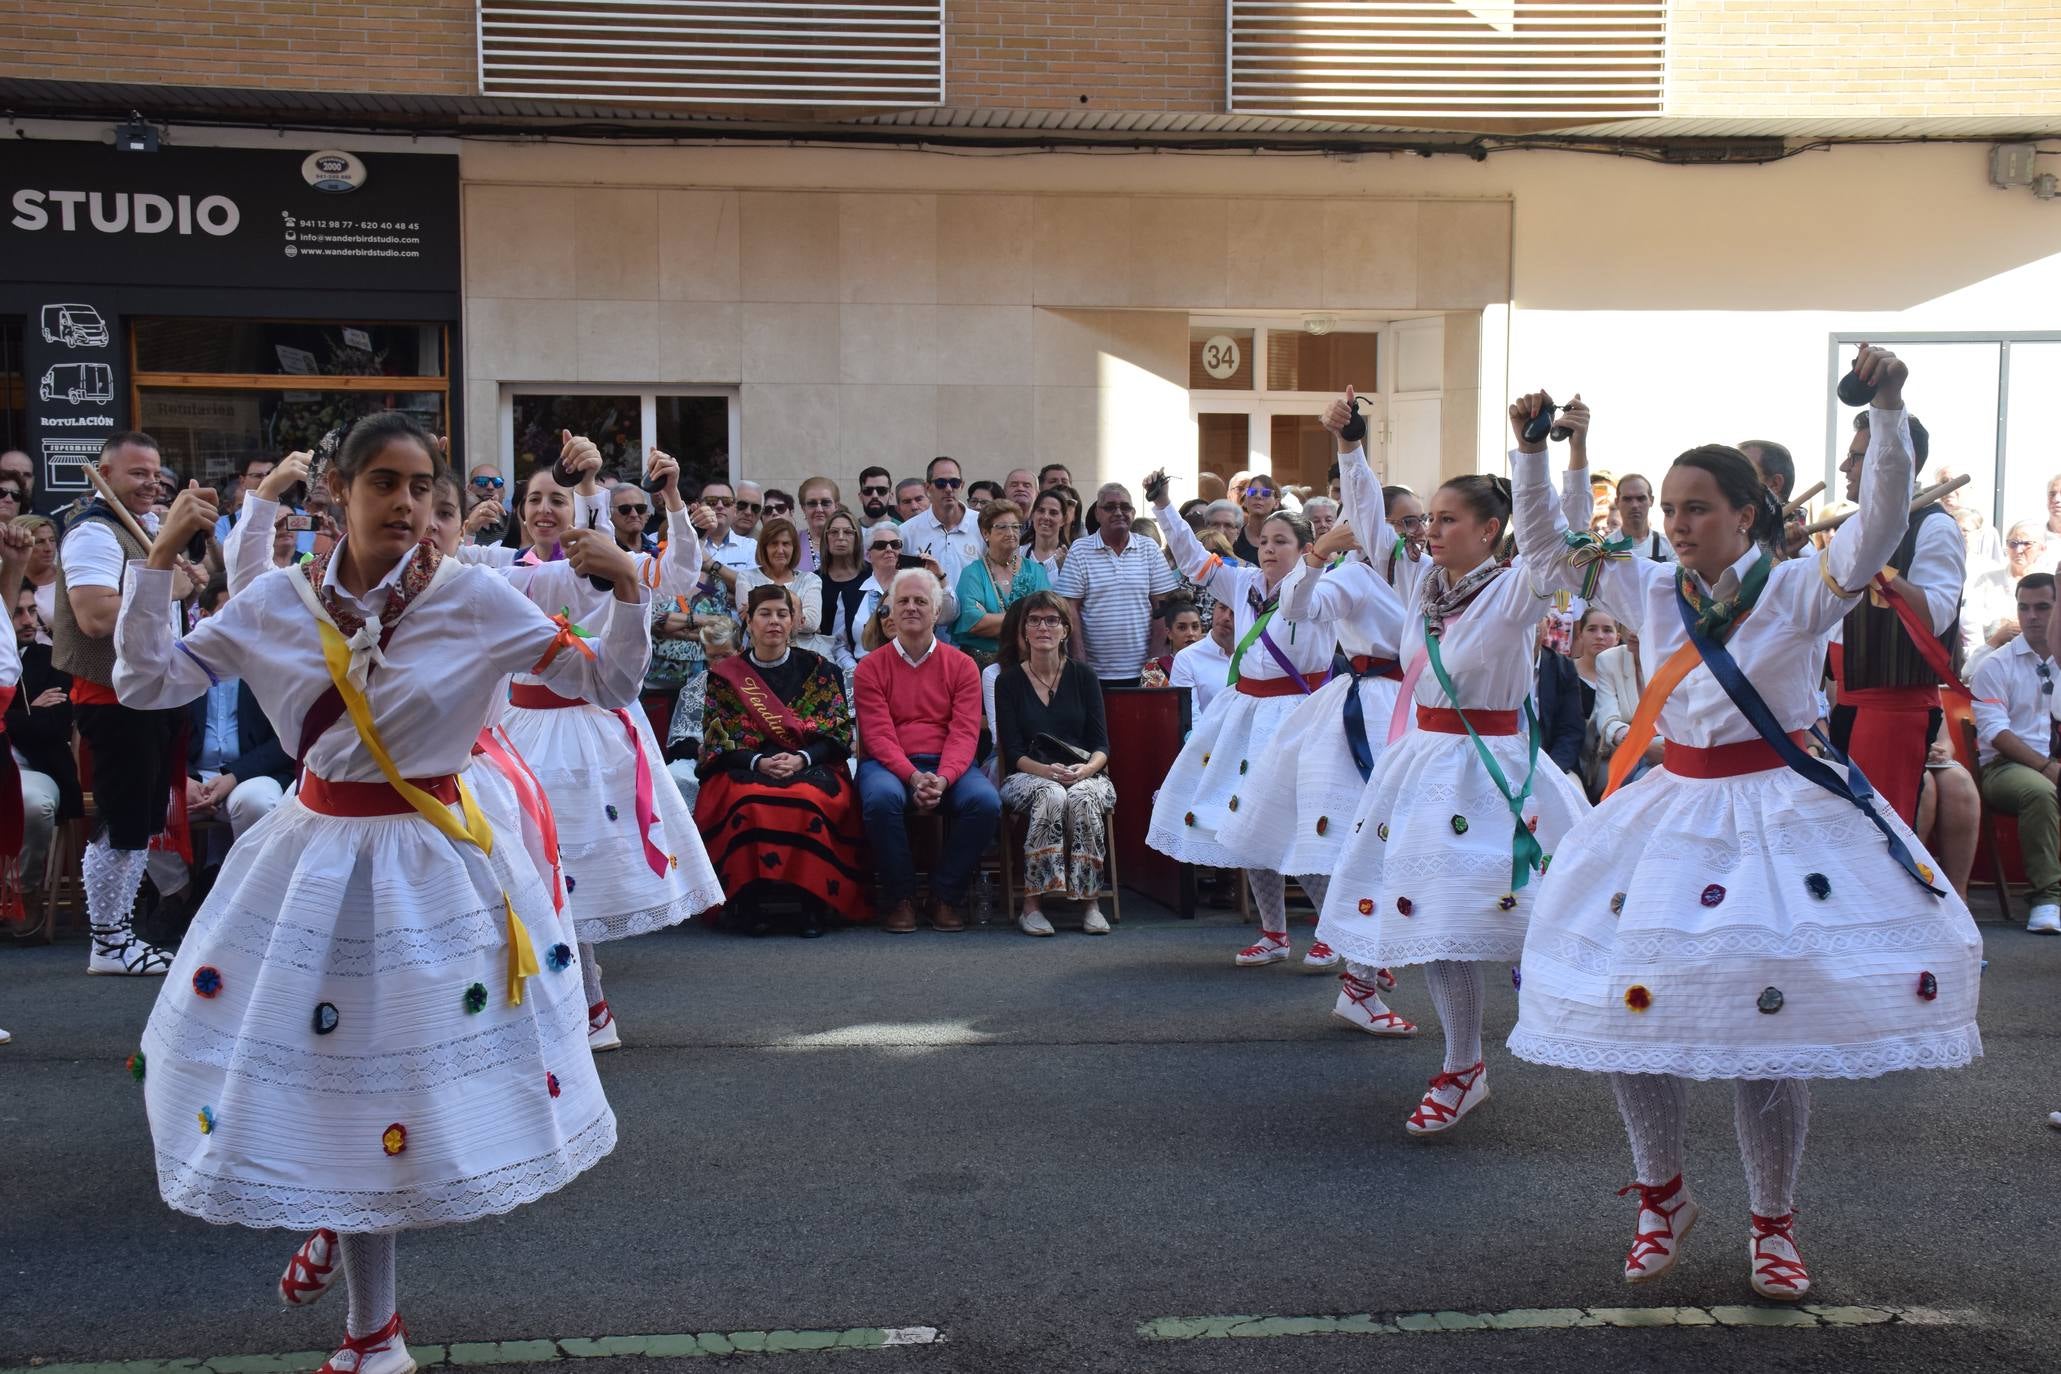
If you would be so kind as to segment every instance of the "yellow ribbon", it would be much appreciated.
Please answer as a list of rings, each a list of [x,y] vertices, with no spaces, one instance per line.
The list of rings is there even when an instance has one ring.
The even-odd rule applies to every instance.
[[[483,854],[491,856],[494,839],[492,829],[462,779],[457,782],[463,824],[452,817],[448,808],[427,792],[404,779],[375,727],[367,697],[349,678],[350,648],[337,628],[327,620],[317,620],[326,666],[357,732],[388,784],[420,815],[455,843],[475,845]],[[541,971],[530,937],[504,890],[503,895],[509,957],[506,994],[511,1005],[521,1005],[524,979]]]

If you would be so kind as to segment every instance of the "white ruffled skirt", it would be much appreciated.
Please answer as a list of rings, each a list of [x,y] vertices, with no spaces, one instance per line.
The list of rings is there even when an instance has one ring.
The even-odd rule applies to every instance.
[[[363,1232],[462,1222],[505,1212],[562,1187],[613,1149],[617,1129],[591,1060],[577,951],[529,857],[506,789],[477,768],[467,778],[499,838],[491,857],[452,842],[415,814],[361,819],[321,816],[290,797],[235,845],[173,963],[142,1036],[140,1064],[162,1195],[173,1208],[218,1224]],[[544,971],[525,980],[520,1006],[507,998],[508,938],[504,891],[527,929]]]
[[[1388,968],[1440,960],[1516,962],[1523,951],[1526,923],[1546,879],[1536,872],[1522,889],[1512,889],[1514,817],[1467,736],[1416,729],[1389,746],[1379,758],[1334,871],[1317,936],[1350,961]],[[1579,787],[1541,750],[1523,813],[1558,878],[1556,847],[1590,807]],[[1484,737],[1513,788],[1526,776],[1527,745],[1523,735]]]
[[[594,943],[623,939],[676,924],[724,900],[691,811],[669,775],[641,708],[627,710],[631,730],[616,713],[585,704],[558,708],[510,707],[501,724],[549,796],[557,827],[563,873],[581,940]],[[651,778],[655,824],[650,836],[665,870],[655,872],[637,832],[636,749],[643,753]]]
[[[1245,864],[1291,875],[1333,874],[1371,779],[1361,778],[1346,737],[1344,709],[1347,693],[1357,693],[1365,718],[1369,745],[1378,766],[1399,687],[1395,680],[1370,676],[1357,681],[1340,674],[1313,694],[1299,699],[1253,767],[1238,810],[1221,825],[1217,839],[1225,849],[1248,856]]]
[[[1891,859],[1881,833],[1852,805],[1783,768],[1730,778],[1697,781],[1656,770],[1609,798],[1564,839],[1535,911],[1523,954],[1518,1023],[1508,1047],[1521,1058],[1548,1065],[1599,1071],[1673,1074],[1691,1078],[1868,1078],[1898,1069],[1963,1067],[1982,1052],[1976,1020],[1982,943],[1969,911],[1956,895],[1930,895]],[[1893,812],[1888,820],[1920,864],[1937,866]]]
[[[1270,867],[1278,855],[1235,847],[1220,832],[1255,800],[1252,787],[1280,729],[1305,698],[1300,695],[1259,697],[1230,688],[1217,694],[1193,730],[1155,797],[1146,843],[1156,850],[1185,863],[1221,868]]]

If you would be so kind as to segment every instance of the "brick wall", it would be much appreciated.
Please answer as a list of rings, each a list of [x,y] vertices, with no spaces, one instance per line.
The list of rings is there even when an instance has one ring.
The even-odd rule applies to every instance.
[[[52,79],[271,89],[297,89],[466,95],[476,91],[473,0],[235,0],[0,0],[0,49],[20,55],[14,74]]]
[[[1225,12],[1224,0],[952,0],[947,9],[947,100],[950,105],[992,108],[1214,112],[1224,108]]]
[[[1668,115],[1682,117],[1912,117],[2029,114],[2052,109],[2053,90],[2061,80],[2061,4],[2041,0],[1807,0],[1673,0]]]

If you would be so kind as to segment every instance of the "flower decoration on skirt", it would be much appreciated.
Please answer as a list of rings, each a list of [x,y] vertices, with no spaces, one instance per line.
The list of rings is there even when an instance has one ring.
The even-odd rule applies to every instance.
[[[1642,1013],[1648,1010],[1652,1003],[1652,995],[1644,985],[1635,984],[1627,988],[1623,998],[1625,1006],[1632,1011]]]
[[[1377,838],[1384,842],[1389,838],[1390,832],[1389,827],[1385,821],[1377,825]]]
[[[488,991],[483,983],[475,982],[466,989],[463,1000],[464,1009],[469,1013],[476,1014],[484,1010],[488,1001]]]
[[[336,1029],[340,1019],[339,1011],[332,1003],[320,1002],[314,1009],[311,1022],[313,1032],[318,1035],[328,1035]]]
[[[1810,896],[1819,901],[1827,900],[1832,892],[1829,880],[1823,873],[1813,872],[1805,875],[1804,882],[1806,889]]]
[[[572,951],[569,945],[561,942],[553,945],[546,954],[545,964],[554,972],[562,971],[568,967],[572,959]]]
[[[1499,909],[1506,912],[1514,910],[1519,902],[1515,894],[1506,892],[1498,898],[1497,905]]]
[[[1928,971],[1920,973],[1917,986],[1917,994],[1920,999],[1928,1002],[1936,999],[1938,995],[1938,983],[1934,974]]]
[[[1621,915],[1625,905],[1627,896],[1626,892],[1615,892],[1610,899],[1610,909],[1613,915]]]
[[[1328,830],[1328,817],[1320,816],[1315,824],[1315,833],[1320,837],[1325,835]]]
[[[197,1112],[197,1119],[201,1133],[205,1135],[211,1135],[217,1127],[217,1119],[211,1106],[204,1106]]]
[[[202,965],[192,974],[192,986],[197,995],[206,999],[214,999],[223,988],[222,974],[214,966]]]
[[[619,811],[616,805],[611,803],[604,806],[605,813],[609,821],[614,822],[619,819]]]
[[[1414,909],[1414,904],[1409,897],[1398,897],[1396,904],[1398,912],[1405,916],[1410,916]]]
[[[134,1080],[140,1082],[144,1080],[146,1069],[146,1062],[144,1053],[139,1050],[128,1057],[124,1065]]]
[[[561,1096],[561,1083],[555,1074],[547,1071],[546,1080],[548,1094],[552,1099]]]
[[[381,1134],[381,1143],[384,1153],[389,1156],[397,1156],[406,1149],[408,1132],[406,1126],[400,1123],[392,1123]]]
[[[1469,823],[1463,815],[1455,814],[1450,819],[1450,824],[1453,831],[1456,835],[1463,835],[1468,831]]]
[[[1233,794],[1228,800],[1227,805],[1227,810],[1234,813],[1238,810],[1239,804],[1239,799],[1237,795]]]
[[[1706,908],[1714,908],[1720,905],[1725,899],[1726,891],[1722,885],[1710,884],[1703,889],[1700,895],[1700,904]]]
[[[1375,904],[1371,898],[1361,898],[1357,904],[1357,909],[1361,915],[1366,916],[1373,914]]]
[[[1757,1000],[1758,1010],[1763,1014],[1776,1014],[1782,1009],[1785,1000],[1784,995],[1778,988],[1770,986],[1763,989]]]

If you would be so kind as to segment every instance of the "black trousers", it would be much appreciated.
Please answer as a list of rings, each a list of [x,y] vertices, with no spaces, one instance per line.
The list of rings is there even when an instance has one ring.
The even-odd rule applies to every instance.
[[[91,755],[94,799],[99,820],[96,834],[104,834],[113,850],[146,850],[151,839],[165,828],[172,779],[184,777],[184,759],[176,756],[184,713],[183,709],[137,710],[118,705],[75,704],[74,717]]]

